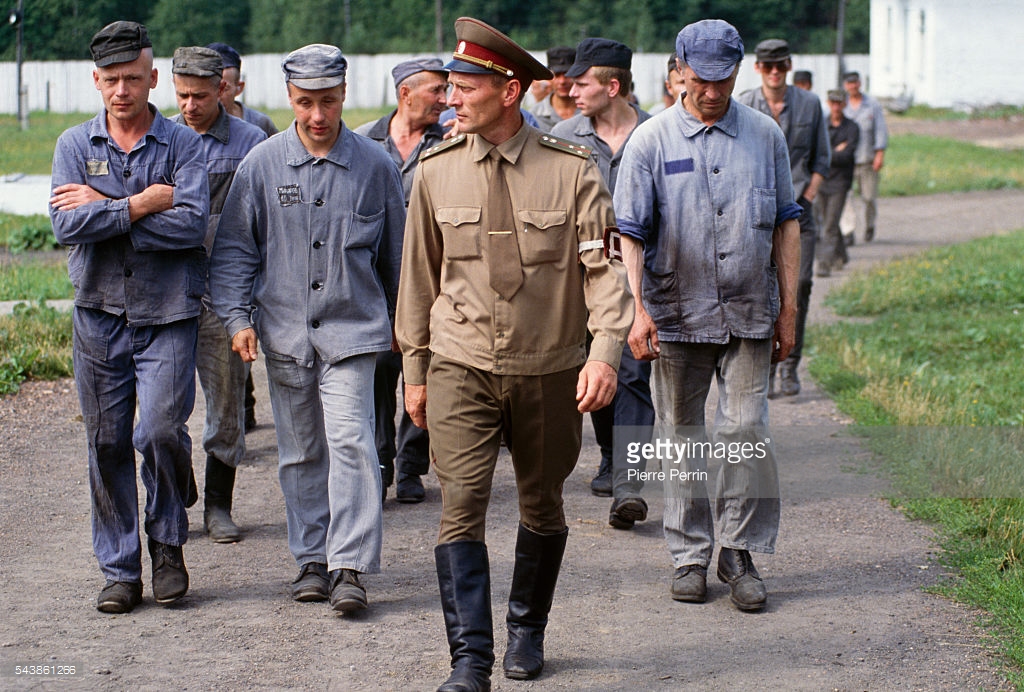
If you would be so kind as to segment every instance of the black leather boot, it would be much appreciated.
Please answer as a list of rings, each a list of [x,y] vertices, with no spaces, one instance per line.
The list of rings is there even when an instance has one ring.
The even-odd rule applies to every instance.
[[[520,524],[515,553],[515,563],[509,599],[509,608],[507,616],[508,643],[503,662],[505,676],[510,679],[527,680],[537,677],[543,669],[543,643],[545,630],[568,534],[568,528],[557,534],[547,535],[536,534]]]
[[[207,455],[206,476],[204,492],[204,526],[212,541],[219,543],[233,543],[241,540],[241,531],[231,518],[232,500],[236,469],[223,463],[211,455]]]
[[[435,549],[435,559],[443,612],[451,656],[452,674],[439,688],[437,692],[488,692],[491,688],[490,676],[494,661],[493,642],[493,627],[491,614],[489,565],[486,545],[480,541],[460,541],[437,545]]]

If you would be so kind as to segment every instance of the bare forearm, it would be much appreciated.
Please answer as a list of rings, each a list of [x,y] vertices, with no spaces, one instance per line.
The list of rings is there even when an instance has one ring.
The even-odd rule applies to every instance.
[[[800,262],[800,235],[799,224],[796,219],[791,219],[784,222],[774,230],[772,256],[776,265],[779,287],[780,305],[782,311],[796,310],[796,299]]]

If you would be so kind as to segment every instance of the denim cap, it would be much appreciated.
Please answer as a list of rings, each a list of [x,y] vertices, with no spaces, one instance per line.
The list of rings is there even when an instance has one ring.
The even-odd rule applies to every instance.
[[[557,46],[546,50],[547,66],[553,73],[565,73],[569,70],[573,63],[576,55],[576,49],[565,46]]]
[[[144,25],[130,21],[118,21],[107,25],[94,35],[90,44],[90,52],[96,67],[105,67],[113,64],[131,62],[138,58],[143,48],[152,47],[152,43]]]
[[[606,38],[586,38],[581,41],[576,48],[575,61],[566,73],[567,77],[573,78],[581,76],[591,67],[595,66],[619,68],[627,70],[631,69],[632,50],[624,44]]]
[[[851,71],[843,74],[843,82],[848,83],[856,81],[860,81],[860,77],[859,72],[855,71]]]
[[[303,89],[314,90],[331,88],[344,83],[347,69],[347,61],[338,47],[324,44],[311,44],[291,52],[282,62],[282,68],[287,82]]]
[[[220,54],[216,51],[205,47],[194,46],[190,47],[180,47],[175,50],[172,62],[172,74],[202,77],[221,77],[223,70],[223,61]]]
[[[391,72],[396,87],[409,77],[420,72],[430,72],[446,74],[442,60],[438,58],[426,57],[421,57],[405,61],[395,66]]]
[[[700,20],[686,26],[678,33],[676,41],[676,53],[684,64],[690,67],[700,79],[708,81],[720,81],[729,77],[744,55],[744,45],[737,30],[730,23],[717,19]]]
[[[239,53],[231,46],[225,43],[219,42],[207,44],[206,48],[214,50],[218,52],[222,58],[223,68],[227,68],[232,67],[240,70],[241,66],[241,59]]]
[[[761,63],[768,62],[780,62],[784,60],[789,59],[791,55],[789,45],[785,39],[765,39],[756,45],[755,50],[756,61]]]
[[[827,97],[828,101],[833,102],[837,102],[846,103],[848,98],[847,92],[842,89],[832,89],[827,92]]]
[[[455,23],[456,36],[458,42],[451,61],[443,67],[446,71],[459,73],[498,74],[510,79],[518,79],[523,85],[524,90],[533,80],[549,80],[553,78],[552,71],[537,61],[533,56],[507,36],[484,22],[473,18],[461,17]]]
[[[793,83],[801,82],[805,82],[810,83],[812,80],[812,72],[805,70],[798,70],[793,72]]]

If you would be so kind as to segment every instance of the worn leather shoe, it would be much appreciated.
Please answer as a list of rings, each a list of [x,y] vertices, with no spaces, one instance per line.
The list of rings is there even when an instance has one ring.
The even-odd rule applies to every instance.
[[[601,497],[611,497],[613,488],[612,485],[612,470],[609,468],[599,470],[598,474],[593,478],[590,484],[590,488],[593,495]]]
[[[217,506],[208,506],[204,513],[204,527],[212,541],[218,543],[234,543],[241,540],[241,529],[233,522],[229,509]]]
[[[797,367],[784,364],[779,369],[780,391],[783,396],[794,396],[800,393],[801,387],[797,374]]]
[[[396,498],[398,502],[411,504],[423,502],[425,498],[425,491],[421,476],[413,474],[408,474],[400,473],[396,487]]]
[[[611,507],[609,517],[609,524],[616,529],[627,530],[633,528],[634,524],[646,520],[648,511],[648,504],[640,497],[628,497],[626,498],[616,498]]]
[[[345,614],[367,609],[367,600],[365,588],[360,584],[357,571],[350,569],[337,569],[330,572],[330,604],[333,610]]]
[[[671,588],[671,593],[674,600],[683,602],[702,603],[706,601],[706,581],[707,569],[693,564],[677,567],[673,576]]]
[[[765,606],[767,598],[766,588],[753,563],[749,551],[732,549],[722,548],[719,556],[717,574],[720,580],[730,586],[732,603],[740,610],[749,611],[759,610]]]
[[[299,574],[292,584],[292,599],[299,602],[318,602],[327,600],[329,596],[329,590],[330,584],[326,565],[322,563],[310,562],[301,567]]]
[[[152,585],[154,597],[157,603],[164,604],[173,603],[185,595],[189,586],[189,576],[183,560],[182,547],[160,543],[151,538],[148,542],[148,547],[152,562]]]
[[[97,598],[97,609],[101,612],[111,614],[121,614],[129,612],[142,601],[142,582],[117,582],[108,580]]]

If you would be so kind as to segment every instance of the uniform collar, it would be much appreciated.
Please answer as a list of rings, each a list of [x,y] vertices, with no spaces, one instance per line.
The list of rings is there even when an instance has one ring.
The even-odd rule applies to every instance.
[[[353,134],[342,121],[339,135],[331,150],[322,159],[346,168],[351,168],[352,146]],[[297,123],[293,121],[292,125],[287,129],[285,138],[286,148],[286,163],[291,166],[299,166],[311,160],[317,159],[304,146],[297,133]]]
[[[177,127],[177,124],[172,123],[160,113],[153,104],[149,102],[148,107],[154,118],[149,129],[136,145],[151,137],[161,144],[168,144],[169,138],[168,127]],[[106,124],[106,110],[102,109],[91,122],[89,129],[89,139],[106,139],[113,142]]]
[[[230,117],[223,105],[218,104],[219,113],[218,117],[210,128],[204,133],[213,137],[223,144],[228,145],[230,134]]]
[[[523,121],[522,126],[512,137],[497,146],[498,152],[508,163],[515,165],[531,133],[536,131]],[[479,135],[474,135],[471,144],[471,152],[473,161],[478,163],[489,156],[490,151],[496,147]]]
[[[724,134],[735,138],[738,134],[738,117],[737,112],[740,106],[731,96],[727,112],[715,123],[709,127],[689,112],[683,104],[684,93],[676,104],[676,114],[679,119],[684,136],[691,138],[708,129],[715,128],[721,130]]]

